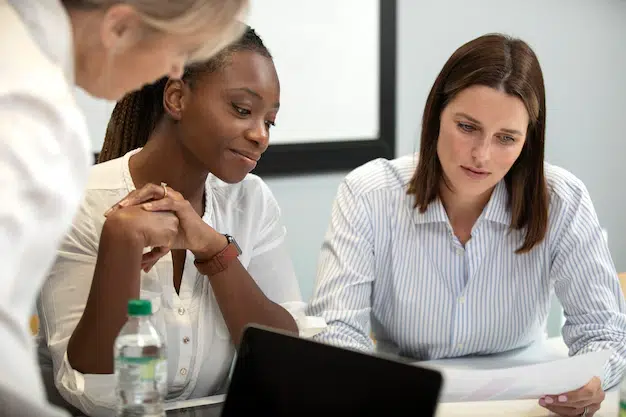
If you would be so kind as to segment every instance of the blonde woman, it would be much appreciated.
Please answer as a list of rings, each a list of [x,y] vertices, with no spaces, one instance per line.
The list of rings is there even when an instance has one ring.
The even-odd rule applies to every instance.
[[[0,72],[0,187],[4,202],[0,210],[0,250],[3,266],[0,282],[0,401],[3,415],[37,415],[41,417],[61,414],[47,405],[34,356],[28,321],[37,291],[54,258],[56,247],[70,223],[81,198],[91,160],[85,121],[71,94],[75,84],[94,96],[114,100],[165,75],[179,76],[187,61],[207,58],[241,33],[236,17],[245,9],[246,0],[126,0],[0,0],[0,54],[4,57]]]

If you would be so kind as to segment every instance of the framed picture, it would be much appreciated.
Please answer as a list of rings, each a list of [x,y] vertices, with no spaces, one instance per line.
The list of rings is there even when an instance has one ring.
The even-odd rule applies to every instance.
[[[281,108],[270,136],[270,145],[253,172],[262,176],[288,175],[350,170],[366,162],[379,157],[391,158],[395,157],[396,77],[396,0],[306,0],[297,2],[290,0],[264,0],[253,3],[248,22],[263,39],[273,56],[281,84]]]
[[[349,170],[378,157],[393,158],[395,154],[396,80],[396,0],[264,0],[252,3],[247,23],[255,29],[273,56],[281,84],[281,107],[274,126],[270,133],[270,145],[252,173],[266,177]],[[96,155],[100,150],[113,103],[93,99],[78,90],[77,101],[85,112]]]

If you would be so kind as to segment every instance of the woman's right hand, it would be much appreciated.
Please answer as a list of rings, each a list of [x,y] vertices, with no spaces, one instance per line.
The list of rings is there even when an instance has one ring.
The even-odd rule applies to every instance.
[[[146,211],[140,206],[130,206],[116,210],[108,216],[104,224],[100,245],[119,245],[127,244],[141,248],[152,247],[151,251],[143,255],[142,259],[141,268],[147,271],[157,260],[166,254],[174,247],[176,238],[179,233],[179,219],[174,213],[165,211],[155,212]]]

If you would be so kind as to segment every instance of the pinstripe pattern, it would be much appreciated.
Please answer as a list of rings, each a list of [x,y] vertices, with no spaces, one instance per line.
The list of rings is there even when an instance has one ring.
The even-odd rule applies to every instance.
[[[321,251],[316,289],[307,314],[323,316],[330,327],[316,339],[332,344],[366,350],[374,348],[369,335],[371,329],[379,343],[392,343],[404,355],[422,359],[430,359],[502,352],[527,345],[543,336],[549,309],[551,292],[555,291],[564,308],[567,320],[562,334],[572,354],[607,348],[615,352],[607,366],[604,382],[605,388],[617,383],[626,364],[626,307],[611,257],[588,193],[582,182],[565,170],[546,163],[545,168],[550,191],[549,229],[546,239],[529,253],[517,255],[513,251],[523,243],[523,232],[509,229],[511,214],[507,207],[507,193],[503,181],[497,185],[491,198],[472,230],[472,237],[463,248],[453,233],[442,204],[437,200],[422,214],[413,208],[413,197],[406,194],[406,187],[415,168],[415,155],[392,160],[375,160],[353,171],[341,184],[332,211],[331,223]]]

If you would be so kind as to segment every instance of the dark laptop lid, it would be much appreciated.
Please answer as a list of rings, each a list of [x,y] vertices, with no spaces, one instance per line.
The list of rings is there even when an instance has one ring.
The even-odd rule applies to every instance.
[[[434,415],[442,383],[442,375],[435,370],[425,369],[396,360],[366,354],[323,344],[254,325],[245,329],[226,400],[222,412],[222,417],[232,417],[262,415],[277,417],[310,416],[322,417],[341,416],[412,416],[429,417]]]

